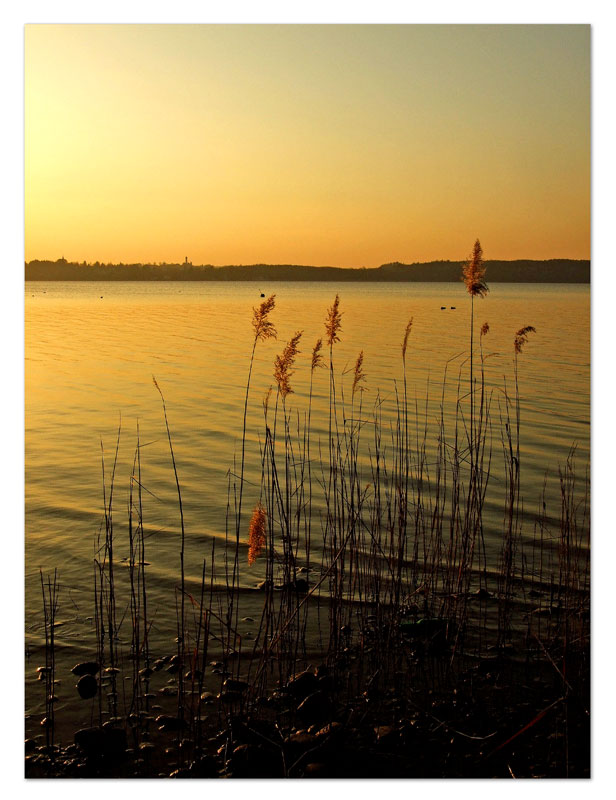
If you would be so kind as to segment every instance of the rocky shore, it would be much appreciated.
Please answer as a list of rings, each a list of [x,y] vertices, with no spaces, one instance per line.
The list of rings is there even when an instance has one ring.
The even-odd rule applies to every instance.
[[[117,777],[122,778],[459,778],[590,777],[590,724],[588,686],[573,688],[553,664],[503,649],[483,658],[458,657],[453,664],[449,652],[422,652],[416,647],[408,651],[406,669],[400,661],[397,671],[375,669],[371,674],[355,675],[351,657],[331,666],[323,664],[299,672],[289,680],[257,695],[249,684],[228,673],[221,662],[210,662],[208,680],[217,679],[220,692],[204,691],[196,699],[200,713],[189,721],[178,712],[175,679],[179,667],[172,657],[156,661],[152,674],[154,688],[146,700],[147,708],[74,731],[69,743],[51,743],[43,720],[42,733],[25,740],[25,773],[27,778]],[[88,693],[97,680],[98,665],[93,662],[73,668],[78,693]],[[170,681],[156,689],[156,677]]]

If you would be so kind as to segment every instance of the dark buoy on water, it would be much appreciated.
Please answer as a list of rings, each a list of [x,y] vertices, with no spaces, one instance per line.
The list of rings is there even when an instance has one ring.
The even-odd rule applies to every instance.
[[[450,307],[451,310],[456,310],[456,307]]]
[[[442,310],[446,310],[446,307],[442,306],[441,309]]]
[[[260,295],[261,298],[264,298],[265,296],[264,292],[263,294],[262,292]]]

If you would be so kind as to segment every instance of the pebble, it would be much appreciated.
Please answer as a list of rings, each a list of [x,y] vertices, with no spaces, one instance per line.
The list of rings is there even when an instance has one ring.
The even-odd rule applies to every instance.
[[[316,691],[304,699],[297,709],[298,715],[305,721],[316,721],[324,719],[331,711],[331,704],[324,692],[320,691]]]
[[[297,698],[305,698],[310,694],[317,690],[318,686],[318,679],[314,673],[307,670],[293,677],[286,685],[285,689]]]
[[[87,662],[82,662],[77,664],[72,668],[71,672],[77,676],[92,675],[96,675],[100,668],[98,662],[89,661]]]
[[[236,692],[240,693],[245,692],[248,688],[248,683],[245,681],[228,678],[223,682],[223,690],[226,692]]]
[[[160,715],[156,717],[155,721],[159,726],[159,730],[176,731],[181,728],[181,722],[179,718],[168,715]]]
[[[76,686],[79,694],[82,699],[89,699],[95,696],[98,690],[98,683],[95,677],[89,673],[80,678]]]

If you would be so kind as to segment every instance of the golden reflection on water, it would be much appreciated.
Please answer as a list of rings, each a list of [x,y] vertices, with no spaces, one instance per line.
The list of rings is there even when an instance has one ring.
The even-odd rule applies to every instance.
[[[445,417],[452,420],[459,374],[463,393],[466,385],[470,303],[462,284],[316,284],[196,283],[49,284],[29,283],[26,287],[26,581],[37,580],[38,568],[60,567],[65,582],[83,590],[102,513],[101,439],[107,473],[111,470],[117,431],[121,427],[116,486],[118,537],[122,536],[138,420],[141,434],[143,481],[148,491],[144,522],[151,534],[151,579],[168,581],[175,568],[176,499],[160,401],[152,382],[153,374],[165,395],[188,523],[187,574],[196,579],[213,537],[224,539],[228,475],[239,452],[245,386],[252,343],[251,308],[261,302],[260,292],[277,294],[273,317],[279,337],[257,345],[249,404],[245,509],[251,509],[259,495],[259,441],[263,431],[262,399],[273,381],[274,360],[295,331],[303,331],[287,404],[303,419],[309,387],[311,350],[323,334],[326,311],[339,291],[342,316],[341,341],[334,346],[334,363],[350,403],[353,365],[362,350],[366,389],[361,400],[366,419],[378,398],[386,416],[394,407],[402,376],[401,349],[408,320],[414,318],[407,351],[408,400],[422,411],[428,391],[428,425],[436,425],[445,364],[449,361]],[[494,284],[486,299],[474,301],[477,330],[486,321],[491,328],[483,340],[487,383],[493,389],[492,414],[496,422],[502,405],[504,383],[512,387],[514,332],[527,324],[537,328],[518,360],[523,423],[522,450],[524,509],[536,509],[546,471],[550,470],[549,491],[557,492],[557,469],[575,442],[583,474],[589,452],[589,286]],[[326,436],[328,370],[315,371],[312,427],[316,438]],[[486,510],[495,537],[502,519],[502,502],[488,499]],[[250,586],[258,577],[257,571],[242,579]],[[495,435],[493,450],[499,452],[500,438]]]

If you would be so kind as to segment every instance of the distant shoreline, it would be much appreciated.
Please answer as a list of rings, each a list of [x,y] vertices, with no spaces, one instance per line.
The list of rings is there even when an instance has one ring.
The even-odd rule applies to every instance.
[[[169,281],[250,281],[263,283],[276,281],[357,282],[365,283],[382,282],[459,282],[463,262],[439,261],[404,264],[397,262],[374,268],[346,268],[322,266],[256,264],[252,265],[230,265],[218,267],[207,265],[196,266],[188,262],[181,264],[93,264],[70,262],[60,259],[56,261],[32,261],[25,264],[25,281]],[[552,259],[542,260],[486,261],[486,279],[494,283],[590,283],[590,260]]]

